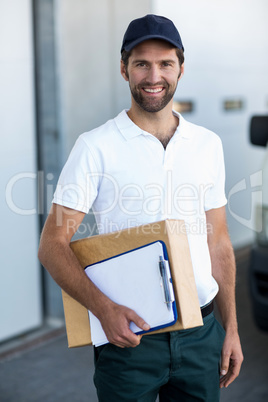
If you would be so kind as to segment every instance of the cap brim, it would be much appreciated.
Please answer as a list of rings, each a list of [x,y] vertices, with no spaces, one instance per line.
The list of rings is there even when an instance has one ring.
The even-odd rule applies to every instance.
[[[133,49],[134,47],[143,42],[150,39],[159,39],[164,40],[170,43],[175,46],[175,47],[183,50],[184,52],[184,48],[182,44],[178,44],[177,42],[173,41],[166,37],[161,35],[147,35],[145,36],[140,38],[126,45],[122,46],[121,50],[121,54],[124,49],[127,51],[129,51]]]

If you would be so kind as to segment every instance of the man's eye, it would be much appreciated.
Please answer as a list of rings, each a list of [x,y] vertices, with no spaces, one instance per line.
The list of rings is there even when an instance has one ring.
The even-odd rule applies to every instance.
[[[147,65],[144,63],[138,63],[137,66],[140,67],[144,67]]]
[[[165,62],[162,64],[164,67],[167,67],[171,66],[171,63]]]

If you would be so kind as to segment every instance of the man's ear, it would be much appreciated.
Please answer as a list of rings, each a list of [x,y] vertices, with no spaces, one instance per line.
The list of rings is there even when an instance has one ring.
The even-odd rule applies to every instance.
[[[129,81],[128,76],[127,70],[126,66],[122,60],[121,60],[120,64],[120,68],[121,74],[126,81]]]
[[[184,62],[180,67],[180,73],[178,77],[178,81],[181,79],[184,74]]]

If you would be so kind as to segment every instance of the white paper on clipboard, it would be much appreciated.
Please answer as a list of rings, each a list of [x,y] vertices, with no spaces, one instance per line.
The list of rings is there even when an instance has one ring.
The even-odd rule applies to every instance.
[[[89,266],[85,268],[86,274],[103,293],[116,303],[131,308],[149,324],[152,330],[174,324],[177,318],[177,314],[172,284],[165,246],[163,242],[158,241],[153,243],[98,263]],[[95,346],[99,346],[108,342],[99,320],[90,312],[89,314],[92,341]],[[162,282],[159,270],[159,258],[161,255],[164,259],[167,268],[170,290],[172,297],[172,308],[168,309],[164,296]],[[132,322],[129,328],[136,333],[140,333],[141,329]]]

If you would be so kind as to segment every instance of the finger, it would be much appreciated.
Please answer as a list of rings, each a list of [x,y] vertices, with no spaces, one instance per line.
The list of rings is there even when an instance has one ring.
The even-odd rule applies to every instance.
[[[135,335],[135,344],[132,344],[131,347],[135,347],[139,345],[141,340],[141,335]]]
[[[142,337],[142,335],[134,335],[135,337],[135,341],[138,341],[136,342],[135,343],[135,344],[128,342],[114,343],[115,346],[122,348],[131,347],[135,347],[139,344]]]
[[[140,344],[141,336],[134,333],[129,329],[128,333],[125,337],[124,342],[125,340],[124,344],[127,346],[125,347],[135,347],[139,345]]]
[[[224,387],[228,387],[238,376],[240,371],[241,364],[237,361],[237,363],[235,360],[231,360],[229,371],[227,375],[221,380],[223,380],[222,383]]]
[[[221,378],[220,383],[220,388],[224,388],[223,387],[227,388],[236,377],[232,378],[234,376],[230,373],[227,374],[227,375]]]
[[[150,329],[150,325],[147,323],[139,316],[132,310],[129,315],[130,320],[134,322],[139,328],[145,331],[148,331]]]
[[[220,387],[226,387],[226,388],[238,377],[240,370],[241,363],[240,365],[239,362],[235,362],[231,360],[228,373],[220,379]]]
[[[140,344],[141,336],[139,335],[137,335],[131,331],[129,327],[128,326],[121,331],[120,336],[119,334],[110,342],[117,346],[122,347],[135,347],[139,345]]]
[[[230,361],[230,354],[228,353],[224,353],[223,351],[221,361],[221,368],[220,373],[223,377],[224,376],[228,373]]]
[[[110,337],[109,341],[113,344],[120,347],[135,347],[140,344],[141,336],[134,333],[129,327],[130,322],[134,322],[137,326],[143,330],[147,330],[151,328],[147,323],[132,310],[125,307],[123,307],[125,322],[123,319],[123,325],[120,326],[120,331],[118,331],[118,326],[116,332]],[[121,309],[122,311],[122,306]]]
[[[228,379],[229,375],[226,375],[220,378],[220,388],[226,387],[226,383]]]
[[[121,344],[113,344],[116,346],[123,349],[124,348],[126,347]]]

